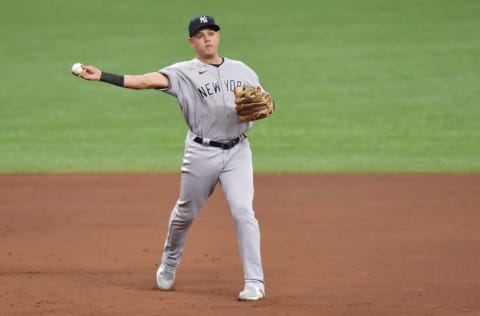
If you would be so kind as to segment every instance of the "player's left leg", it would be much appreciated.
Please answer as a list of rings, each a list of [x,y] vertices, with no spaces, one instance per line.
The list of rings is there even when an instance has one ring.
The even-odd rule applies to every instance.
[[[262,292],[260,298],[257,294],[255,299],[261,299],[264,295],[264,278],[263,269],[261,261],[260,240],[260,231],[258,222],[253,209],[253,200],[254,192],[253,177],[252,156],[248,139],[245,139],[236,146],[230,150],[224,152],[224,170],[220,175],[219,180],[221,184],[232,213],[236,225],[237,233],[237,239],[244,272],[245,284],[250,285]]]

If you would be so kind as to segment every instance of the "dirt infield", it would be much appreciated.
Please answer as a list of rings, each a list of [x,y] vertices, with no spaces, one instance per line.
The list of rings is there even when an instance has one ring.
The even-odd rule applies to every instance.
[[[256,175],[255,207],[262,231],[262,249],[267,285],[267,298],[260,302],[240,302],[235,299],[242,286],[242,274],[232,219],[220,186],[207,203],[188,236],[186,252],[180,266],[174,291],[162,292],[156,289],[155,273],[162,249],[169,213],[178,195],[179,175],[0,175],[0,315],[325,315],[480,315],[480,175]]]

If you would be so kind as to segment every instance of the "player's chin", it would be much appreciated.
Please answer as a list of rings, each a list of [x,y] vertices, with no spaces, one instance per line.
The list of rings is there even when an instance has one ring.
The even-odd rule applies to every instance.
[[[202,56],[207,59],[214,58],[216,55],[216,51],[214,52],[203,52]]]

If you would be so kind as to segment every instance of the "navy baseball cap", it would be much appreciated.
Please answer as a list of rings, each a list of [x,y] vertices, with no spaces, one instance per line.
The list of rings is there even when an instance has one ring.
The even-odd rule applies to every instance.
[[[215,22],[214,18],[210,16],[202,15],[204,16],[199,16],[191,20],[189,26],[189,36],[192,37],[195,33],[201,29],[206,28],[212,29],[216,31],[220,30],[220,26],[218,26]]]

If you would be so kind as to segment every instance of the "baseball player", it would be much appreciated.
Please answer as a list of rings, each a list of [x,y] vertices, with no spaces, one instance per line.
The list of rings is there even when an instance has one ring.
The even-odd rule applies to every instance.
[[[264,276],[261,259],[259,226],[252,206],[254,193],[252,159],[252,154],[246,133],[251,129],[254,120],[266,117],[273,113],[274,104],[269,94],[262,89],[257,74],[243,62],[220,56],[218,50],[220,39],[220,28],[211,16],[200,16],[191,20],[188,28],[189,34],[189,43],[197,55],[194,59],[173,64],[158,71],[139,75],[120,75],[104,72],[93,66],[81,66],[83,70],[77,76],[89,80],[97,80],[130,89],[156,89],[176,97],[189,128],[186,138],[181,175],[180,193],[169,219],[168,230],[161,260],[156,276],[158,287],[162,290],[170,290],[174,284],[176,271],[184,250],[187,233],[198,213],[218,183],[222,184],[236,227],[238,244],[244,272],[244,288],[238,296],[239,300],[262,300],[265,296]]]

